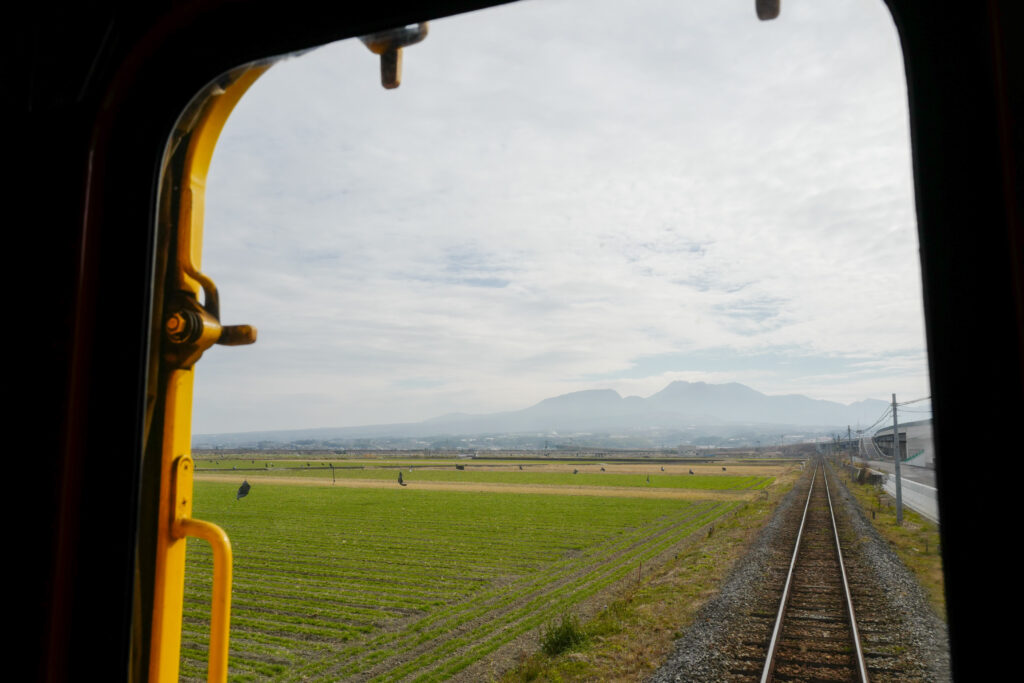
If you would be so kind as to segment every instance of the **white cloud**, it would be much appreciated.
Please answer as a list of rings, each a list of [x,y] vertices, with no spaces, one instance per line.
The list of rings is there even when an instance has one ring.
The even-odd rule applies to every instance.
[[[276,65],[244,97],[223,133],[208,181],[205,268],[221,287],[224,322],[256,324],[261,341],[250,349],[215,350],[198,366],[196,432],[341,425],[421,419],[445,412],[518,408],[560,392],[609,386],[623,393],[652,393],[673,378],[744,382],[769,393],[797,391],[839,400],[928,391],[903,68],[896,35],[883,5],[851,1],[787,4],[780,19],[762,25],[746,3],[585,3],[550,1],[509,6],[436,21],[427,40],[407,50],[403,86],[394,92],[380,89],[376,60],[358,41],[346,41]],[[794,366],[730,371],[719,368],[661,369],[646,377],[610,381],[580,379],[628,368],[640,357],[718,349],[726,355],[786,349]],[[867,379],[848,368],[824,379],[804,368],[817,357],[885,357],[894,352],[917,359],[890,377]]]

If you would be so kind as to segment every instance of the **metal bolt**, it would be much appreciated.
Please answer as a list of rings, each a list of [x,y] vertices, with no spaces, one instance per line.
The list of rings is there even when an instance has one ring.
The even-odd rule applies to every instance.
[[[184,317],[181,313],[175,313],[166,321],[166,330],[169,336],[173,339],[181,335],[185,330],[187,326],[187,323]]]
[[[165,321],[165,331],[170,341],[177,344],[192,342],[199,338],[202,333],[203,322],[198,313],[185,309],[171,314]]]

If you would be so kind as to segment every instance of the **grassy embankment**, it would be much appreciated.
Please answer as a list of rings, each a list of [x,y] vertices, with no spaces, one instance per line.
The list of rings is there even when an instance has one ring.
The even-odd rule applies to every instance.
[[[913,572],[924,589],[934,610],[945,621],[946,615],[939,526],[904,506],[902,526],[897,525],[895,500],[876,485],[858,483],[848,474],[848,470],[842,469],[842,481],[858,501],[870,521],[908,568]]]
[[[517,668],[500,679],[505,683],[521,681],[540,681],[639,680],[653,672],[671,652],[674,642],[694,620],[699,609],[715,594],[737,560],[742,556],[801,473],[796,467],[779,476],[756,500],[738,506],[731,515],[717,521],[710,535],[680,553],[629,589],[590,620],[578,625],[578,633],[573,646],[560,654],[550,655],[541,651],[523,659]],[[563,624],[551,622],[547,635],[555,634]]]

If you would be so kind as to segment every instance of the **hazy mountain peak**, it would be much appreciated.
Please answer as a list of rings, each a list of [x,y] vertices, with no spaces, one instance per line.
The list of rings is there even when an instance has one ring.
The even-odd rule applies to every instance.
[[[721,429],[723,425],[793,426],[841,428],[847,425],[871,424],[888,405],[885,401],[867,399],[849,405],[797,395],[769,396],[740,383],[711,384],[704,382],[674,381],[658,392],[646,398],[631,396],[624,398],[613,389],[581,390],[545,399],[525,409],[497,413],[473,415],[454,413],[416,423],[330,429],[303,430],[275,433],[292,441],[298,438],[300,431],[320,440],[388,437],[417,438],[443,434],[447,435],[584,433],[595,434],[634,434],[709,428]],[[214,440],[197,438],[193,443],[226,443],[252,441],[255,435],[218,435]],[[278,439],[267,432],[261,438]]]
[[[583,390],[560,395],[542,400],[536,405],[572,402],[590,401],[593,402],[616,402],[622,399],[617,391],[610,389],[596,389],[594,390]]]

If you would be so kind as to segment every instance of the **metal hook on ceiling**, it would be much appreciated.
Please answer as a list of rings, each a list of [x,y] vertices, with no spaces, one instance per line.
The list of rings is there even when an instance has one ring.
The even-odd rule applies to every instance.
[[[771,20],[777,18],[780,12],[781,0],[755,0],[755,7],[758,18],[763,21]]]
[[[401,82],[402,48],[420,42],[428,35],[428,22],[422,22],[414,26],[403,26],[359,37],[370,51],[381,56],[381,79],[383,87],[387,89],[397,88]]]

